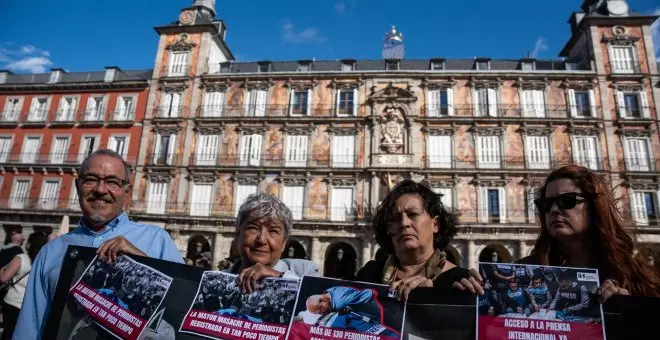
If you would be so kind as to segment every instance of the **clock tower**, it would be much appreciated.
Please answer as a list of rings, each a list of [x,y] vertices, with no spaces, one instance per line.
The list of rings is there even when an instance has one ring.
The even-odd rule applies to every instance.
[[[585,14],[597,14],[604,15],[612,17],[618,17],[627,16],[629,13],[629,8],[628,4],[626,0],[585,0],[582,5],[582,9]]]

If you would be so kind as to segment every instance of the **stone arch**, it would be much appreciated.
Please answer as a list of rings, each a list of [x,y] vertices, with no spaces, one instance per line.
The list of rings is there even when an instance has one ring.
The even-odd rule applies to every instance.
[[[459,252],[454,246],[450,245],[448,245],[445,250],[446,256],[447,261],[448,261],[458,266],[462,265],[461,264],[461,257]]]
[[[286,258],[307,259],[307,253],[304,246],[298,241],[291,238],[285,245],[281,258]]]
[[[506,246],[499,244],[490,244],[485,247],[479,252],[479,256],[478,258],[480,262],[488,262],[505,263],[509,263],[513,261],[512,253]]]
[[[341,241],[331,244],[327,249],[325,253],[324,268],[324,276],[348,280],[354,280],[357,268],[357,253],[354,246],[346,242]]]
[[[188,241],[186,257],[194,261],[201,257],[203,253],[211,252],[211,245],[209,241],[208,241],[206,237],[200,234],[195,234],[190,237]]]

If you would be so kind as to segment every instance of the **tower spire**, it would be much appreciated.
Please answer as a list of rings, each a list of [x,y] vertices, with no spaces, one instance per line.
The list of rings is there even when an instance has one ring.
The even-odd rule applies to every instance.
[[[215,0],[194,0],[193,5],[191,6],[198,8],[203,12],[207,12],[211,17],[212,18],[214,18],[216,14],[215,4]]]

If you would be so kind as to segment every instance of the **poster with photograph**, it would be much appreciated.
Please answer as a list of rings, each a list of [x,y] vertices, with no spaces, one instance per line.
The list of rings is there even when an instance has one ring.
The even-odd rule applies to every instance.
[[[172,278],[146,265],[139,263],[127,256],[120,256],[114,264],[109,264],[95,257],[76,284],[71,288],[70,293],[81,309],[85,311],[88,317],[81,320],[75,328],[83,328],[94,322],[118,338],[131,340],[138,339],[158,309],[172,282]]]
[[[259,283],[257,289],[250,294],[241,294],[237,275],[227,273],[219,271],[205,271],[203,275],[193,302],[180,327],[180,331],[217,339],[256,339],[269,340],[284,339],[291,319],[299,284],[299,280],[268,278]]]
[[[599,284],[599,278],[597,269],[586,269],[498,263],[479,263],[479,269],[484,281],[485,295],[477,297],[477,340],[513,339],[600,340],[604,339],[603,313],[596,294]]]
[[[294,310],[294,317],[289,328],[287,339],[298,340],[358,339],[362,340],[392,340],[401,338],[406,306],[387,294],[389,286],[317,277],[303,277]]]

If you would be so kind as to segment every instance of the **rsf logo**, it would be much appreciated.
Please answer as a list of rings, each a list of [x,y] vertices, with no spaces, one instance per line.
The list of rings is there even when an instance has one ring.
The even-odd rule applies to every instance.
[[[578,272],[577,275],[577,280],[579,281],[594,282],[598,282],[598,278],[596,273],[590,273]]]

